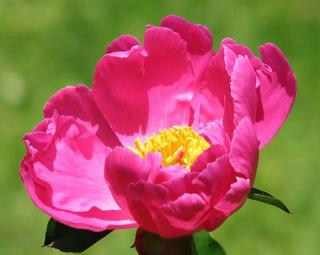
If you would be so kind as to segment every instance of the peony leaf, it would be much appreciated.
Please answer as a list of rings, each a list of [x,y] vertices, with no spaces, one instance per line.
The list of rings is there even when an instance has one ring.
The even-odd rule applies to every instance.
[[[256,188],[252,188],[250,193],[248,197],[250,199],[259,201],[265,203],[275,206],[288,213],[291,214],[290,210],[287,207],[282,201],[276,198],[270,194],[266,192],[260,190]]]
[[[226,253],[220,244],[211,237],[209,233],[205,231],[201,231],[201,232],[196,233],[193,235],[193,239],[196,247],[197,253],[199,255],[204,255],[208,254],[217,255],[226,255]]]
[[[223,249],[219,244],[219,243],[212,239],[209,233],[205,231],[197,233],[191,236],[191,235],[178,238],[171,239],[167,239],[163,238],[156,234],[145,231],[141,229],[137,229],[136,237],[134,245],[139,255],[205,255],[209,254],[216,255],[227,255]]]
[[[93,232],[88,230],[78,229],[73,228],[65,225],[59,222],[58,222],[51,218],[48,223],[47,226],[44,244],[43,246],[55,248],[63,252],[70,252],[79,253],[85,250],[110,233],[113,230],[108,230],[101,232]]]

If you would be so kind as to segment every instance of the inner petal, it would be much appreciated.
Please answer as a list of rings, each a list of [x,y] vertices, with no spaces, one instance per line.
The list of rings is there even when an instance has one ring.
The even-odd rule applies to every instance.
[[[134,146],[127,147],[136,154],[142,158],[145,158],[148,152],[159,152],[162,156],[162,165],[165,166],[176,165],[185,166],[187,170],[190,170],[191,165],[192,165],[200,154],[204,151],[210,147],[210,145],[201,135],[194,131],[191,127],[187,126],[173,126],[172,128],[166,129],[160,129],[158,134],[154,134],[148,138],[143,143],[139,137],[135,138]]]

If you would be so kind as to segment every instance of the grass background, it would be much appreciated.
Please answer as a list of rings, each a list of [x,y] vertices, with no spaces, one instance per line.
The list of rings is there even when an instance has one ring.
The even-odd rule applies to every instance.
[[[320,5],[318,0],[282,0],[256,1],[252,0],[206,1],[192,0],[157,1],[97,0],[84,1],[66,0],[44,1],[0,0],[0,200],[1,204],[0,217],[0,254],[60,254],[56,251],[40,247],[42,243],[46,224],[48,218],[32,204],[21,183],[19,175],[19,163],[24,153],[24,147],[20,136],[32,129],[42,118],[42,106],[53,93],[64,86],[82,82],[91,85],[95,65],[103,53],[106,45],[119,35],[125,33],[133,34],[142,39],[144,27],[148,23],[159,24],[160,19],[167,14],[177,14],[197,23],[206,24],[213,32],[215,50],[223,37],[231,37],[248,46],[256,53],[259,45],[270,41],[276,44],[284,51],[296,74],[298,81],[298,96],[290,116],[278,135],[261,153],[258,173],[255,185],[281,198],[294,211],[294,215],[288,215],[277,209],[249,200],[243,208],[214,233],[215,237],[226,249],[229,255],[255,254],[264,255],[301,254],[308,255],[319,254],[320,206],[319,198],[320,190],[320,134],[320,103],[320,18],[319,11]],[[133,230],[116,231],[83,254],[135,254],[129,247],[133,241]]]

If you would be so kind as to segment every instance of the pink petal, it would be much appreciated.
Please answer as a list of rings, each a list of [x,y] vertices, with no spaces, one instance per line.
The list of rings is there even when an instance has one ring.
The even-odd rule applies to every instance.
[[[221,212],[226,218],[229,216],[241,207],[245,201],[251,189],[250,181],[251,180],[238,177],[236,182],[232,184],[230,189],[226,194],[214,207],[214,209]],[[217,215],[213,215],[214,219]],[[214,229],[208,229],[211,231]]]
[[[153,171],[151,172],[148,180],[153,183],[159,184],[165,182],[169,181],[176,177],[180,176],[184,176],[188,172],[185,167],[181,166],[173,166],[161,167],[161,162],[162,158],[160,157],[161,160],[159,162],[158,167],[153,167]]]
[[[220,145],[227,149],[229,149],[230,142],[228,137],[224,129],[223,124],[221,120],[215,120],[217,121],[213,121],[206,124],[206,126],[199,131],[201,135],[201,136],[205,137],[210,144],[215,145]]]
[[[167,28],[150,28],[145,33],[145,48],[148,54],[145,60],[145,79],[149,85],[148,96],[149,101],[148,124],[147,133],[157,133],[160,128],[169,128],[175,125],[188,125],[191,117],[191,108],[190,103],[196,87],[194,80],[191,63],[188,59],[187,54],[186,44],[178,34]]]
[[[169,28],[180,34],[181,38],[187,42],[188,51],[192,54],[203,54],[211,50],[212,50],[212,36],[208,28],[202,25],[197,24],[193,24],[182,18],[177,16],[171,15],[173,16],[168,16],[162,19],[161,26]]]
[[[93,93],[95,101],[112,128],[112,129],[118,136],[123,144],[127,145],[126,142],[126,137],[134,136],[140,131],[145,132],[147,125],[148,103],[147,92],[147,88],[143,80],[144,52],[139,48],[134,48],[129,51],[114,55],[110,54],[105,55],[98,63],[95,71]]]
[[[231,52],[236,56],[240,56],[239,55],[248,57],[252,65],[255,69],[261,66],[261,61],[255,56],[253,54],[249,48],[243,45],[237,44],[237,42],[232,39],[228,38],[224,38],[226,39],[223,39],[222,44],[223,44],[225,49],[227,49]]]
[[[255,120],[257,104],[256,87],[256,79],[254,70],[248,58],[246,57],[238,56],[235,62],[231,77],[231,96],[233,100],[234,120],[235,127],[241,119],[245,116],[249,116],[253,122]]]
[[[171,201],[160,207],[160,215],[159,220],[161,223],[164,216],[163,223],[168,223],[173,226],[171,229],[166,229],[165,224],[161,224],[164,226],[158,228],[159,234],[164,237],[168,238],[172,238],[192,233],[196,231],[201,229],[201,226],[209,209],[209,204],[198,194],[192,194],[186,193],[173,201]]]
[[[110,187],[114,196],[117,201],[123,208],[127,208],[126,198],[128,195],[128,188],[131,183],[135,183],[141,180],[147,180],[149,175],[152,170],[153,164],[153,158],[158,156],[152,154],[148,155],[147,160],[142,159],[131,151],[125,148],[120,147],[116,147],[110,154],[106,161],[105,166],[105,176],[106,180],[110,183]]]
[[[231,184],[235,181],[235,175],[234,171],[229,162],[228,156],[224,155],[212,162],[207,164],[206,168],[201,172],[199,174],[197,178],[193,182],[199,191],[204,192],[209,198],[212,204],[214,204],[221,199],[222,195],[223,197],[229,189]]]
[[[44,114],[46,118],[53,116],[54,112],[58,112],[60,115],[71,116],[80,121],[84,121],[88,122],[93,126],[97,126],[97,130],[96,134],[106,146],[113,148],[113,147],[121,144],[118,139],[114,133],[96,105],[94,101],[92,96],[92,92],[89,88],[82,84],[75,86],[69,86],[64,88],[60,90],[51,97],[44,107]]]
[[[207,221],[203,224],[203,228],[209,232],[210,232],[219,227],[227,218],[223,213],[217,210],[212,207],[210,210],[210,212],[208,214],[210,215]]]
[[[96,231],[112,228],[121,228],[127,226],[135,226],[135,223],[130,215],[120,209],[113,198],[104,179],[104,160],[110,151],[95,134],[95,129],[89,124],[84,122],[80,123],[75,118],[63,116],[60,117],[56,114],[49,119],[44,120],[34,131],[24,137],[27,150],[27,154],[21,165],[21,175],[28,192],[36,205],[58,221],[77,228],[84,228]]]
[[[191,168],[191,172],[201,172],[208,167],[206,166],[211,163],[216,161],[218,158],[227,153],[226,148],[219,144],[217,145],[213,145],[208,149],[199,155],[197,159],[193,164]]]
[[[248,178],[252,184],[253,183],[257,167],[258,157],[258,142],[256,136],[255,130],[251,120],[247,117],[244,117],[239,123],[234,132],[234,135],[230,147],[230,152],[229,156],[230,158],[230,162],[236,172],[242,177]]]
[[[179,196],[171,200],[171,191],[163,185],[149,183],[144,181],[141,181],[130,186],[129,207],[131,212],[139,224],[141,228],[161,235],[166,238],[171,238],[184,235],[199,230],[206,214],[206,210],[208,209],[208,204],[203,200],[201,196],[197,194],[183,193]]]
[[[147,30],[144,35],[144,47],[148,54],[145,60],[146,75],[150,83],[154,85],[169,85],[179,80],[184,73],[189,72],[190,64],[187,58],[187,46],[185,42],[178,34],[167,28],[161,28],[155,27]]]
[[[168,191],[163,185],[150,183],[143,180],[141,180],[136,183],[133,183],[129,186],[127,200],[130,211],[138,223],[140,227],[151,232],[158,233],[158,223],[160,223],[156,221],[156,215],[161,205],[168,201]]]
[[[137,135],[142,137],[158,132],[159,128],[166,128],[176,125],[184,125],[189,123],[191,110],[190,103],[194,89],[192,71],[191,65],[188,61],[187,56],[186,43],[182,40],[178,34],[167,28],[150,28],[145,33],[145,50],[135,46],[129,51],[125,52],[108,54],[103,57],[98,64],[95,74],[93,91],[95,100],[112,128],[116,133],[124,145],[131,145]],[[158,106],[161,101],[161,107]]]
[[[129,51],[133,46],[140,45],[139,41],[134,36],[130,35],[122,35],[112,41],[112,43],[108,45],[106,50],[106,54],[109,54],[113,52],[124,51]]]
[[[263,62],[271,67],[272,71],[267,70],[263,73],[262,71],[258,73],[261,83],[259,90],[260,96],[260,106],[257,115],[256,125],[257,135],[260,142],[260,148],[264,147],[278,131],[287,117],[287,116],[290,111],[296,95],[296,79],[292,70],[282,52],[274,45],[269,43],[261,46],[259,50],[261,54]]]
[[[192,106],[195,113],[194,114],[193,126],[197,128],[202,128],[209,122],[222,118],[224,112],[225,96],[230,88],[230,78],[225,68],[224,57],[224,50],[222,46],[217,54],[212,57],[207,65],[205,74],[203,75],[202,79],[198,82],[200,85],[192,100]]]
[[[186,193],[192,193],[196,190],[194,190],[193,181],[198,175],[198,173],[195,173],[186,171],[179,175],[178,174],[167,181],[162,183],[163,187],[164,187],[169,191],[168,195],[168,199],[172,200],[176,200],[179,197]]]

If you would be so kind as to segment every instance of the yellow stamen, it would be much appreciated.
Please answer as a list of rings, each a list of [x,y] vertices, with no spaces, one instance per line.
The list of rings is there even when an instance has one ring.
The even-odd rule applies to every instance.
[[[160,130],[158,135],[154,134],[150,137],[149,137],[143,144],[138,136],[134,143],[135,147],[128,146],[128,148],[140,157],[143,158],[147,155],[148,152],[160,152],[163,158],[162,162],[162,166],[177,165],[185,166],[188,171],[191,166],[202,152],[210,147],[209,143],[201,136],[197,132],[193,131],[191,127],[187,126],[182,127],[174,126],[173,128]]]

